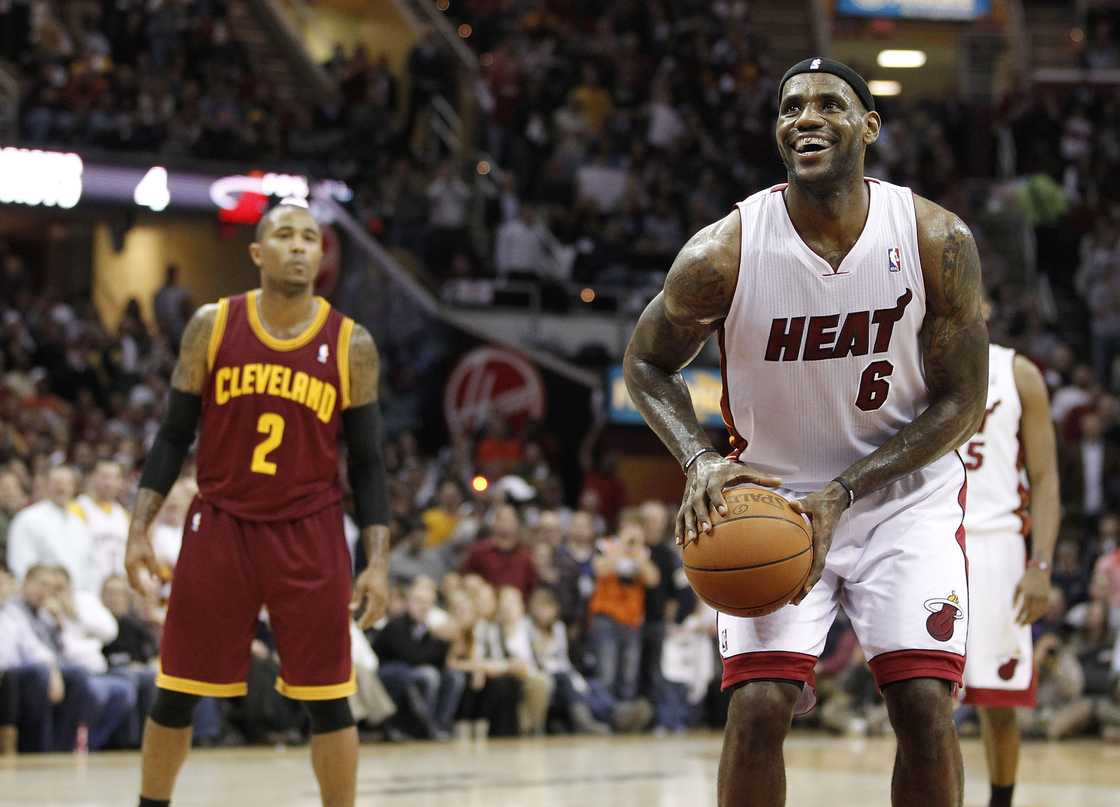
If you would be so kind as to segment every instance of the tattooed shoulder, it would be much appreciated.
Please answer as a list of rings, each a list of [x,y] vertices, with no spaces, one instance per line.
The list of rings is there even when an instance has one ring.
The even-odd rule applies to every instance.
[[[741,227],[739,211],[735,210],[724,218],[697,232],[679,252],[666,278],[664,288],[664,303],[666,315],[672,322],[682,325],[709,324],[726,316],[733,298],[739,272]]]
[[[351,406],[359,406],[378,400],[379,363],[379,355],[375,342],[367,329],[356,323],[351,336],[349,360],[350,364]]]
[[[179,356],[172,375],[171,385],[180,391],[197,394],[201,393],[208,370],[207,359],[210,339],[218,310],[217,304],[206,304],[196,310],[187,324],[181,340]]]
[[[918,229],[918,242],[929,307],[932,313],[970,321],[981,317],[982,289],[980,260],[974,238],[970,230],[956,215],[929,201],[915,196]]]

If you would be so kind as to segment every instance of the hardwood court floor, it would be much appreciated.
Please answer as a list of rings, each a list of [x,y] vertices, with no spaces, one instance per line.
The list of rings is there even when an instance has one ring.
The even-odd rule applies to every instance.
[[[358,805],[405,807],[705,807],[714,804],[714,781],[720,745],[719,735],[699,734],[666,738],[561,738],[362,747]],[[179,783],[174,807],[315,807],[319,806],[306,748],[192,751]],[[887,807],[893,740],[851,740],[797,733],[786,743],[790,807]],[[107,753],[87,756],[26,756],[0,760],[0,805],[52,807],[134,807],[140,757],[134,753]],[[1120,747],[1089,741],[1057,744],[1025,743],[1016,807],[1120,807]],[[982,749],[977,740],[965,740],[966,806],[981,807],[988,803]]]

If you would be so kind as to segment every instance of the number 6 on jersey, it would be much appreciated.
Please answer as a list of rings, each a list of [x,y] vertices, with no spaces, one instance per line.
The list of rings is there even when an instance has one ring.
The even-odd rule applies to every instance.
[[[270,475],[276,475],[277,465],[266,457],[281,444],[285,426],[285,422],[282,416],[274,413],[264,413],[259,416],[257,427],[258,433],[265,434],[265,439],[257,445],[254,451],[250,470],[255,473]]]

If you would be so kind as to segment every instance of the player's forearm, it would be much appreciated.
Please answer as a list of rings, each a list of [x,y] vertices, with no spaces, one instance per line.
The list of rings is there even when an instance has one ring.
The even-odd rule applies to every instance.
[[[377,565],[387,568],[389,563],[389,549],[390,543],[388,526],[380,525],[371,525],[361,529],[360,536],[367,560],[370,565]]]
[[[715,448],[696,416],[689,391],[680,372],[668,372],[629,352],[624,361],[625,382],[631,399],[647,423],[678,461],[682,465],[703,448]]]
[[[1054,469],[1038,478],[1031,480],[1031,502],[1030,506],[1032,559],[1049,564],[1052,560],[1060,524],[1060,504],[1058,475]]]
[[[852,489],[856,499],[868,495],[929,464],[955,449],[976,432],[984,411],[984,396],[974,394],[946,397],[933,403],[913,421],[901,429],[877,450],[852,465],[840,475]]]
[[[163,494],[146,487],[140,487],[131,515],[129,530],[129,535],[147,535],[160,509],[165,498]]]

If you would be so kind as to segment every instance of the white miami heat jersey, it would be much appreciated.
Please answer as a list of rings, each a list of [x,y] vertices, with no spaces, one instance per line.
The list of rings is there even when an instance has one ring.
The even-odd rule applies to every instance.
[[[1019,436],[1022,406],[1014,376],[1015,351],[992,343],[989,354],[989,381],[985,416],[977,433],[960,450],[968,474],[968,503],[965,525],[969,538],[988,533],[1026,533],[1029,525],[1027,516],[1028,488]]]
[[[744,460],[782,478],[784,487],[803,492],[821,487],[856,461],[875,450],[929,406],[919,335],[927,306],[919,256],[914,202],[911,190],[868,178],[870,205],[863,231],[836,271],[802,240],[789,217],[781,185],[756,193],[739,204],[742,223],[741,257],[736,292],[720,335],[724,369],[723,412],[736,449]],[[958,457],[951,452],[900,483],[908,492],[962,473]]]

